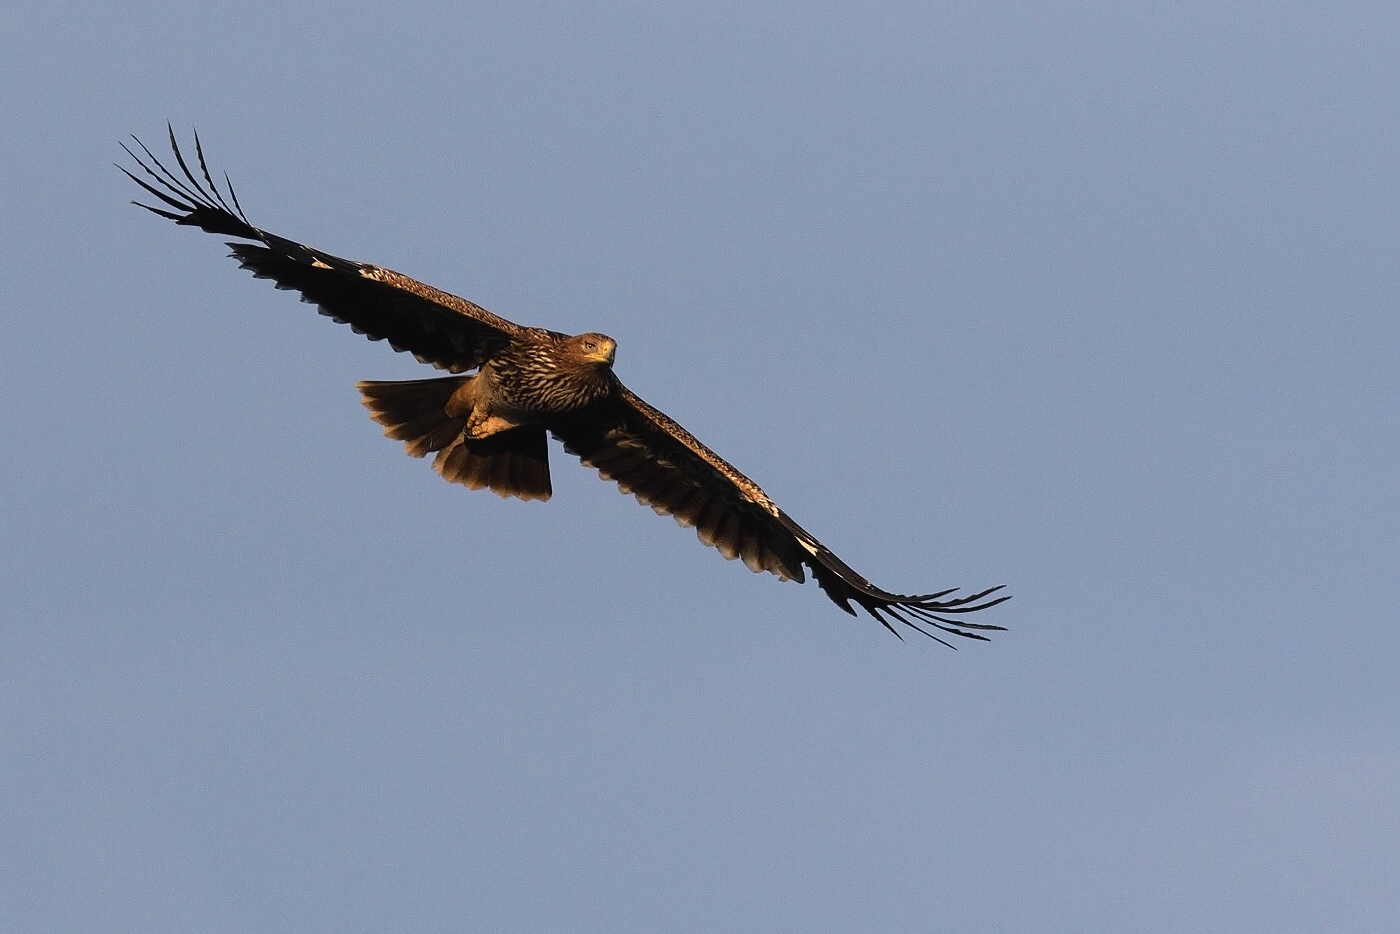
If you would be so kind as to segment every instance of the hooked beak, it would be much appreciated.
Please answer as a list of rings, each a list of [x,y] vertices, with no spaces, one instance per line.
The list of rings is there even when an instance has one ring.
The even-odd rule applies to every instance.
[[[616,353],[616,342],[609,340],[608,341],[600,343],[599,347],[590,355],[590,359],[600,363],[605,363],[610,365],[614,362]]]

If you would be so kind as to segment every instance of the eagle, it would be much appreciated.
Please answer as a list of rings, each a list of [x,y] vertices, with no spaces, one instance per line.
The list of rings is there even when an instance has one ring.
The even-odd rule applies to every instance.
[[[121,144],[140,172],[116,166],[163,206],[131,202],[177,224],[239,239],[228,244],[241,267],[318,307],[321,314],[451,375],[406,381],[363,381],[357,386],[372,417],[415,458],[433,454],[433,467],[445,480],[523,500],[549,500],[551,492],[547,436],[557,438],[566,451],[654,511],[695,529],[700,541],[753,570],[802,583],[810,572],[829,599],[854,617],[861,608],[902,640],[895,622],[953,648],[939,633],[985,641],[983,632],[1005,628],[966,618],[1008,600],[1002,585],[968,594],[952,588],[921,595],[900,595],[875,587],[793,520],[754,483],[673,420],[628,389],[613,371],[617,342],[600,332],[571,335],[513,323],[471,302],[384,267],[345,259],[260,229],[248,220],[226,173],[222,192],[210,172],[197,131],[193,136],[197,177],[168,125],[174,170],[166,165],[137,137],[132,137],[141,154]]]

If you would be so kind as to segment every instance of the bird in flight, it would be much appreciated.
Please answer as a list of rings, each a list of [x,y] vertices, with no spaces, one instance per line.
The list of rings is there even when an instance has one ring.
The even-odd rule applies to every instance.
[[[985,641],[983,632],[1005,628],[966,618],[1008,600],[1001,586],[959,596],[957,587],[923,595],[900,595],[875,587],[795,522],[755,484],[670,418],[631,392],[613,372],[616,341],[598,332],[573,336],[508,321],[470,302],[383,267],[344,259],[256,228],[247,218],[226,174],[223,193],[210,174],[197,133],[194,137],[197,177],[168,127],[175,170],[166,166],[135,136],[141,156],[122,143],[141,173],[117,166],[164,207],[132,202],[175,223],[242,240],[228,244],[242,267],[313,304],[333,320],[452,375],[396,382],[363,381],[357,386],[372,417],[415,458],[434,454],[433,467],[446,480],[524,500],[547,500],[551,494],[547,436],[553,434],[565,450],[653,510],[695,528],[701,541],[754,570],[803,583],[806,566],[829,599],[853,616],[860,607],[898,637],[895,622],[952,647],[936,632]]]

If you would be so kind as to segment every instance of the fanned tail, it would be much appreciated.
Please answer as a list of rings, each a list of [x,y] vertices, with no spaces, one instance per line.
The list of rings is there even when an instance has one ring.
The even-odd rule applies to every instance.
[[[464,485],[472,489],[488,489],[503,497],[515,497],[525,500],[548,500],[552,494],[548,462],[547,434],[542,426],[525,426],[500,432],[482,439],[468,439],[461,435],[440,451],[434,461],[434,467],[444,479]]]
[[[362,404],[370,410],[372,418],[385,427],[385,436],[404,442],[408,454],[419,458],[448,446],[460,434],[466,419],[447,415],[446,407],[453,394],[473,377],[448,377],[393,382],[363,381],[356,384],[362,395]]]
[[[434,468],[444,479],[475,489],[488,489],[504,497],[515,497],[525,500],[548,500],[553,493],[548,466],[547,438],[544,427],[528,426],[507,430],[483,439],[467,439],[463,434],[466,418],[448,414],[449,400],[470,383],[475,376],[387,382],[365,381],[358,383],[363,402],[375,420],[385,426],[385,435],[404,442],[408,454],[419,458],[435,451]]]

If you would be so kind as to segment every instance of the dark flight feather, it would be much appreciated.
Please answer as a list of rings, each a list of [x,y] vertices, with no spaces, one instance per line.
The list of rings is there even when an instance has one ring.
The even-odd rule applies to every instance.
[[[226,175],[222,192],[210,173],[199,138],[195,135],[196,176],[168,127],[175,168],[169,168],[134,136],[141,155],[122,144],[143,174],[117,166],[162,206],[134,203],[173,222],[245,241],[228,244],[242,267],[318,306],[322,314],[433,366],[461,376],[394,382],[363,382],[358,385],[371,416],[414,457],[435,454],[434,467],[446,480],[523,499],[548,499],[551,493],[546,433],[553,434],[570,453],[658,513],[695,528],[700,540],[754,570],[802,583],[807,568],[830,599],[853,616],[862,609],[898,636],[895,622],[950,646],[937,632],[978,640],[1001,626],[969,621],[968,616],[1009,600],[999,586],[958,597],[956,588],[923,595],[900,595],[874,587],[777,507],[756,485],[667,416],[632,393],[611,372],[613,342],[602,335],[568,336],[512,323],[472,303],[388,269],[337,257],[256,228],[247,218]]]

